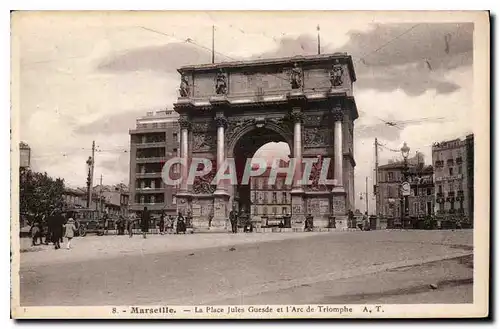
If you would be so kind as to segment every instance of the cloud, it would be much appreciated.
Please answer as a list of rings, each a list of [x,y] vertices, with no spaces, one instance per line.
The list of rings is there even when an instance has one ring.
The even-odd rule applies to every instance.
[[[354,87],[359,90],[370,89],[386,92],[400,89],[413,96],[418,96],[429,90],[434,90],[440,94],[452,93],[461,87],[452,81],[443,79],[443,74],[460,67],[472,65],[473,25],[468,23],[458,24],[437,23],[433,24],[377,24],[365,31],[350,31],[348,43],[338,49],[330,43],[322,46],[323,53],[346,52],[353,57],[356,72],[358,79]],[[281,39],[276,49],[253,56],[253,58],[265,58],[284,57],[298,55],[312,55],[317,53],[317,39],[309,34],[296,37],[286,37]]]
[[[146,112],[151,109],[146,110],[142,109],[143,110],[124,111],[126,112],[114,111],[110,115],[105,115],[94,120],[88,123],[82,124],[75,129],[76,134],[88,135],[92,135],[97,133],[116,134],[121,134],[128,131],[128,129],[132,129],[135,125],[135,122],[138,117],[144,116]]]
[[[186,43],[170,43],[160,46],[144,47],[127,51],[120,54],[110,56],[104,59],[98,64],[97,69],[104,72],[123,72],[138,71],[167,72],[175,75],[177,69],[183,66],[201,64],[209,62],[211,58],[211,54],[208,50]]]

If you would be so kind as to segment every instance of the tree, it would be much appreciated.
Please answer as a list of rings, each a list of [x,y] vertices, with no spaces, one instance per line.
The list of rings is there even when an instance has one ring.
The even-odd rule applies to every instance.
[[[59,178],[53,179],[52,177],[48,176],[46,172],[42,173],[34,172],[29,169],[25,169],[21,168],[20,173],[20,214],[26,216],[30,223],[35,219],[41,219],[44,215],[46,216],[50,215],[52,211],[63,206],[64,180]]]

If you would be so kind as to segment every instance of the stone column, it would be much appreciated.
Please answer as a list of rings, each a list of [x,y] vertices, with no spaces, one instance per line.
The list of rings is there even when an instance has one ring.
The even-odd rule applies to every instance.
[[[334,177],[337,181],[337,185],[333,189],[334,192],[344,192],[343,175],[343,145],[342,138],[343,134],[342,129],[343,113],[341,109],[337,109],[333,111],[334,127]]]
[[[211,224],[210,231],[216,232],[219,231],[227,231],[228,227],[227,222],[228,218],[229,196],[225,188],[225,182],[219,179],[214,195],[214,207],[213,218]],[[227,126],[227,120],[222,112],[218,112],[215,117],[215,121],[217,128],[217,152],[216,156],[217,166],[217,173],[223,165],[226,159],[225,154],[225,145],[224,141],[225,137],[225,130]]]
[[[187,118],[181,117],[179,120],[179,124],[181,131],[180,147],[181,159],[183,160],[183,164],[181,166],[181,175],[182,179],[179,192],[182,193],[188,193],[188,187],[187,183],[188,173],[189,159],[188,148],[188,134],[191,124]]]
[[[299,108],[294,108],[291,114],[291,118],[294,126],[294,132],[293,155],[295,163],[294,178],[291,193],[292,212],[291,221],[292,229],[301,231],[304,227],[305,215],[306,208],[305,210],[304,190],[301,182],[302,174],[302,126],[303,114]]]
[[[294,125],[294,136],[293,151],[293,155],[295,162],[294,179],[293,184],[293,188],[292,192],[303,192],[302,184],[300,181],[302,177],[302,127],[303,113],[298,109],[294,109],[291,115]]]
[[[225,160],[226,160],[225,155],[225,130],[227,126],[227,121],[226,117],[222,114],[217,114],[215,121],[217,128],[217,152],[216,156],[217,166],[217,173],[223,165]],[[225,182],[221,180],[217,182],[217,187],[215,192],[216,194],[225,193]]]

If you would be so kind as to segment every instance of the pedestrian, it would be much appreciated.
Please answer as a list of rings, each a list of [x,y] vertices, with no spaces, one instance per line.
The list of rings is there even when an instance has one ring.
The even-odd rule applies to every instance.
[[[164,235],[165,223],[165,214],[163,210],[160,216],[159,225],[158,223],[159,227],[160,233],[162,235]]]
[[[56,250],[61,248],[60,247],[60,241],[62,238],[63,232],[64,218],[60,210],[56,210],[52,216],[51,221],[52,226],[51,230],[52,234],[52,242],[54,243],[54,247]]]
[[[181,233],[181,232],[185,234],[186,233],[186,229],[185,220],[181,212],[178,212],[177,223],[176,232],[177,234]]]
[[[365,214],[363,216],[363,221],[362,228],[363,226],[363,231],[368,231],[370,230],[370,226],[368,218],[368,214],[366,211]]]
[[[71,246],[71,241],[75,235],[76,229],[74,218],[70,217],[65,225],[65,236],[67,239],[67,249],[69,250]]]
[[[237,233],[237,217],[233,209],[232,211],[231,209],[229,217],[232,229],[232,233]]]
[[[105,211],[103,215],[103,220],[104,228],[103,226],[104,231],[103,229],[103,234],[106,234],[107,236],[108,231],[109,227],[108,229],[109,223],[109,217],[107,211]]]
[[[171,215],[168,215],[166,225],[166,232],[169,233],[173,233],[173,229],[174,221]]]
[[[41,227],[41,225],[39,221],[37,219],[33,224],[32,229],[31,227],[32,242],[32,246],[36,246],[38,244],[36,243],[38,239],[40,240],[40,244],[42,244]]]
[[[136,219],[135,217],[135,213],[132,212],[128,217],[127,220],[127,228],[129,235],[130,239],[133,235],[133,229],[134,223]]]
[[[124,235],[125,225],[125,220],[123,216],[124,215],[119,215],[119,217],[116,224],[117,226],[117,234],[120,235]]]
[[[146,240],[146,234],[147,234],[149,230],[150,214],[147,208],[148,207],[144,207],[141,218],[141,228],[144,240],[145,238]]]

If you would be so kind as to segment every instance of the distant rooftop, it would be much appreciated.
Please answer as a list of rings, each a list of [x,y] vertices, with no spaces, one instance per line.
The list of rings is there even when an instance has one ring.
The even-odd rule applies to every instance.
[[[161,122],[176,121],[178,118],[178,113],[173,110],[167,109],[164,110],[152,111],[145,112],[147,114],[136,119],[136,123],[139,124],[153,122]]]
[[[469,139],[473,139],[474,135],[473,134],[469,134],[464,138],[457,138],[452,140],[448,140],[434,143],[432,146],[433,149],[442,148],[447,148],[458,147],[464,144],[465,144],[466,140]]]

